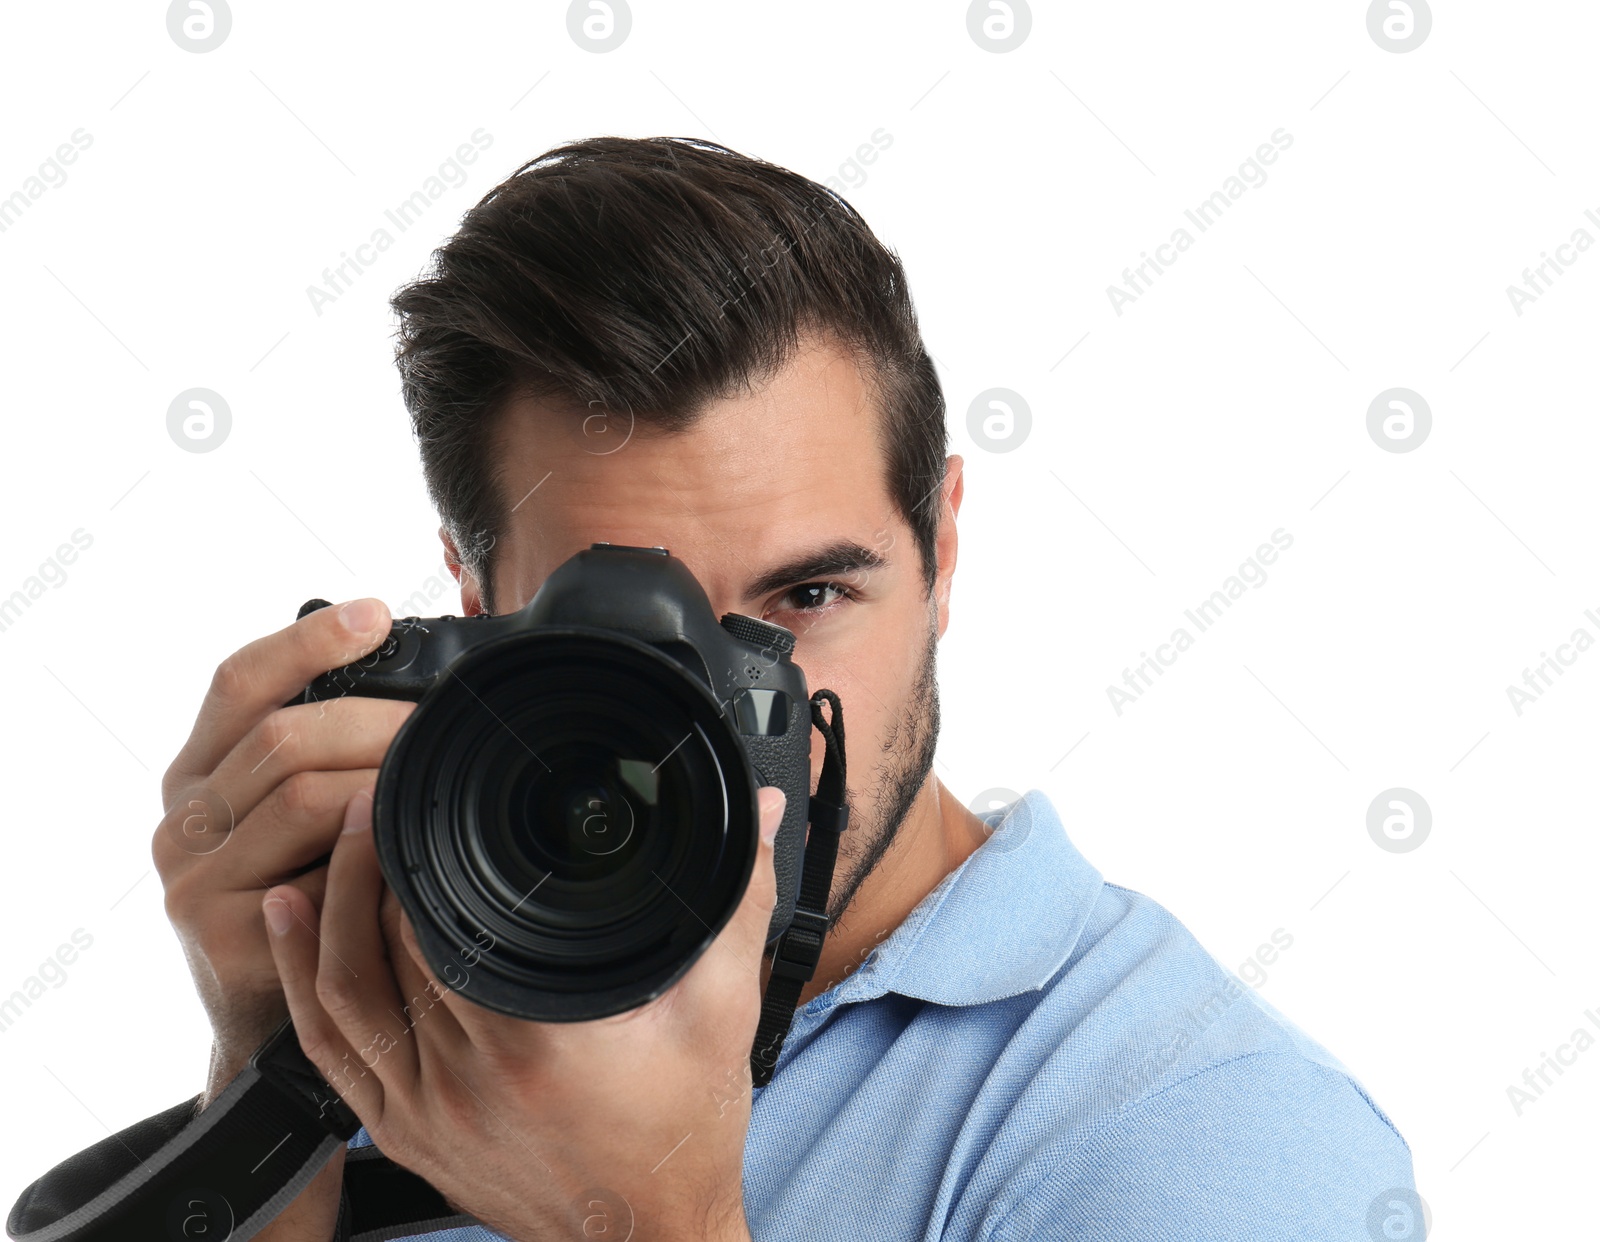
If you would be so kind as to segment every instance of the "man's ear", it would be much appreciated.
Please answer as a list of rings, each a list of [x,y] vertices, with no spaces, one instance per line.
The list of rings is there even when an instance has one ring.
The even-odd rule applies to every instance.
[[[938,608],[937,633],[942,638],[948,626],[951,585],[957,561],[958,543],[956,520],[964,493],[963,475],[964,461],[958,454],[947,457],[946,474],[941,490],[941,503],[939,523],[935,543],[937,566],[932,595]]]
[[[482,592],[479,584],[470,570],[463,566],[456,544],[446,529],[441,526],[438,532],[444,551],[444,562],[460,586],[462,616],[475,616],[485,611],[482,600]]]

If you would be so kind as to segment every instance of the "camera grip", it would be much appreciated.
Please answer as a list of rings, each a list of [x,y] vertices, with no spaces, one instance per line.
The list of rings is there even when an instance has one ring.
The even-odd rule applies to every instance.
[[[811,726],[809,703],[802,697],[792,697],[786,733],[773,736],[743,735],[742,739],[759,784],[781,787],[787,800],[774,847],[774,867],[776,883],[776,900],[767,938],[769,944],[787,929],[793,917],[803,861],[810,787],[810,747],[796,745],[795,737],[809,737]]]

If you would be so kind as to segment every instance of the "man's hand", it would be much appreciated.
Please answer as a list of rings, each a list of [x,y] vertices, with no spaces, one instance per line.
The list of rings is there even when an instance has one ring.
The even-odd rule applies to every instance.
[[[749,1057],[759,1014],[762,954],[775,898],[771,840],[783,813],[783,794],[770,786],[760,791],[762,841],[749,888],[733,919],[681,981],[653,1002],[614,1018],[578,1023],[533,1023],[484,1010],[433,979],[410,926],[380,875],[372,839],[370,794],[355,795],[333,854],[322,911],[296,885],[273,888],[262,904],[300,1045],[389,1157],[422,1176],[461,1209],[518,1242],[593,1236],[710,1240],[749,1238],[742,1202],[742,1157],[750,1113]]]
[[[286,628],[243,647],[218,666],[187,742],[162,778],[163,818],[154,835],[151,852],[165,889],[166,910],[179,936],[216,1039],[208,1100],[233,1075],[288,1012],[259,909],[265,890],[289,883],[315,908],[321,902],[327,867],[312,865],[329,853],[339,834],[345,808],[355,791],[370,787],[389,744],[414,703],[352,697],[316,704],[281,706],[317,675],[367,654],[388,634],[390,615],[380,600],[363,600],[315,611]]]
[[[352,793],[371,785],[390,741],[415,704],[356,697],[286,708],[281,705],[319,674],[368,654],[387,635],[390,617],[380,600],[364,600],[316,611],[284,629],[245,646],[218,666],[189,739],[162,779],[163,818],[154,835],[151,853],[165,889],[166,910],[179,938],[215,1036],[203,1102],[213,1100],[288,1012],[260,910],[263,893],[274,885],[287,887],[313,912],[322,902],[327,866],[316,864],[333,849]],[[325,1240],[338,1205],[340,1156],[261,1237]]]

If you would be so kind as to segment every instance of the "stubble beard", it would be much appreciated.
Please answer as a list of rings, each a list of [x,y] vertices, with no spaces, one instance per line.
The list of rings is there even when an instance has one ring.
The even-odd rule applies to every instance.
[[[921,664],[901,717],[895,721],[883,743],[866,796],[850,796],[850,825],[841,844],[839,863],[850,865],[843,884],[836,886],[828,907],[829,924],[837,926],[861,887],[887,854],[932,769],[940,725],[940,712],[936,674],[937,633],[930,626]]]

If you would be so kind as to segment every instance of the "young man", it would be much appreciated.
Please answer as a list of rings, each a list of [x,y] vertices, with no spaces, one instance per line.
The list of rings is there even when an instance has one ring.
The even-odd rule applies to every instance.
[[[738,914],[679,985],[641,1010],[595,1023],[541,1025],[490,1014],[453,993],[411,1023],[398,1015],[431,977],[374,861],[368,789],[409,704],[350,697],[324,705],[279,706],[314,676],[378,645],[391,618],[374,599],[316,612],[224,660],[162,791],[170,811],[153,845],[174,922],[216,1031],[208,1103],[287,1010],[315,1065],[367,1067],[335,1079],[366,1127],[356,1138],[424,1177],[463,1213],[427,1237],[490,1238],[1122,1240],[1367,1239],[1372,1212],[1412,1185],[1408,1146],[1341,1065],[1243,987],[1155,902],[1103,882],[1036,791],[985,823],[966,810],[931,771],[939,720],[934,650],[947,625],[962,495],[961,458],[947,455],[943,396],[919,334],[902,266],[844,201],[796,174],[704,142],[604,138],[557,148],[520,169],[469,213],[425,277],[395,296],[403,386],[465,615],[521,608],[555,567],[594,541],[670,548],[704,585],[715,611],[752,614],[792,629],[809,685],[834,689],[846,706],[850,817],[833,886],[826,946],[768,1087],[751,1089],[747,1062],[768,967],[762,947],[775,892],[768,846]],[[260,1237],[279,1240],[335,1237],[343,1154]],[[230,848],[197,855],[173,844],[194,789],[225,795],[239,822]],[[783,798],[765,790],[764,824],[775,825]]]

